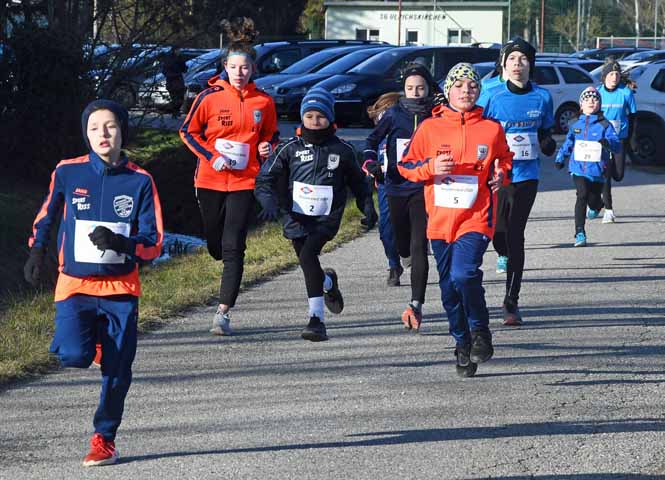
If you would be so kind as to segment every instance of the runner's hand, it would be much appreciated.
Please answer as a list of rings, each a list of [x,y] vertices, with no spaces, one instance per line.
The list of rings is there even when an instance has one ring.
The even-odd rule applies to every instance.
[[[363,165],[364,169],[370,176],[374,177],[377,182],[383,183],[385,179],[385,176],[383,171],[380,162],[373,160],[368,160]]]
[[[434,159],[434,175],[444,175],[452,173],[455,165],[453,159],[452,154],[448,153],[440,154]]]
[[[266,158],[270,156],[272,152],[272,145],[268,142],[260,142],[258,146],[258,152],[261,157]]]
[[[276,221],[279,217],[279,208],[273,204],[269,204],[262,208],[258,215],[258,219],[265,221]]]
[[[123,253],[127,254],[131,254],[134,247],[130,239],[120,234],[116,234],[106,227],[102,226],[98,226],[88,235],[90,240],[98,249],[103,251],[108,250],[114,250],[119,254]]]
[[[500,188],[503,184],[504,176],[504,172],[500,169],[499,164],[499,160],[495,158],[494,165],[494,174],[493,179],[488,182],[489,187],[490,186],[492,193],[496,193]]]
[[[41,274],[41,270],[43,265],[45,249],[41,247],[32,247],[29,257],[24,266],[24,277],[27,282],[36,287],[38,285]]]
[[[223,170],[228,167],[227,160],[224,156],[218,156],[212,163],[212,168],[218,172]]]

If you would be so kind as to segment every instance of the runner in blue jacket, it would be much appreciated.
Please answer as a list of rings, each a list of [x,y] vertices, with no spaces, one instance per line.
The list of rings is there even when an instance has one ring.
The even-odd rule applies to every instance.
[[[481,92],[478,105],[484,107],[484,116],[499,121],[505,130],[508,143],[514,154],[510,185],[499,189],[496,231],[493,240],[493,245],[499,256],[497,263],[497,272],[507,272],[506,289],[503,305],[504,325],[521,325],[523,321],[518,306],[525,260],[524,249],[524,234],[529,215],[538,190],[540,159],[542,155],[551,156],[556,148],[556,143],[551,137],[554,124],[552,99],[548,91],[532,83],[529,79],[535,67],[535,48],[519,37],[510,41],[504,46],[503,69],[507,80]]]
[[[585,217],[587,204],[599,210],[602,206],[601,193],[610,163],[610,154],[620,151],[621,147],[620,141],[612,125],[603,115],[601,109],[601,95],[595,87],[588,87],[581,93],[579,101],[582,112],[578,120],[570,126],[565,142],[559,150],[555,160],[555,166],[559,169],[563,169],[565,160],[569,158],[569,171],[575,184],[577,192],[577,198],[575,206],[575,239],[574,246],[578,247],[587,245],[587,237],[585,229]]]

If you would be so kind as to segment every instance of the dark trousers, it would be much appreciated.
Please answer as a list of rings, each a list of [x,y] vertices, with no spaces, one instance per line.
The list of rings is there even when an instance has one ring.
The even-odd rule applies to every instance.
[[[254,199],[253,190],[245,190],[226,192],[198,188],[196,193],[203,221],[208,251],[214,259],[223,261],[224,266],[221,281],[219,302],[230,307],[234,306],[238,295],[244,269],[244,259],[250,214],[254,209]]]
[[[498,191],[498,205],[496,227],[493,243],[495,249],[499,255],[508,257],[505,303],[517,304],[521,287],[525,259],[524,248],[525,239],[524,234],[527,222],[536,197],[538,186],[538,180],[529,180],[521,182],[512,183]]]
[[[605,183],[603,184],[602,193],[603,205],[605,209],[612,210],[613,208],[613,202],[611,189],[612,180],[620,181],[624,178],[625,170],[625,158],[628,141],[623,139],[622,144],[622,149],[620,153],[615,153],[611,154],[608,166],[605,173]],[[591,209],[598,210],[593,208],[589,205]]]
[[[426,235],[427,219],[423,189],[408,196],[388,196],[388,201],[390,212],[390,217],[394,232],[397,249],[400,257],[405,258],[411,256],[411,281],[412,299],[424,304],[429,266],[427,256],[427,239]]]
[[[601,193],[604,187],[604,183],[594,182],[582,176],[572,175],[576,189],[575,218],[575,233],[584,232],[585,230],[586,210],[587,206],[593,210],[599,211],[603,205],[603,201],[601,198]]]
[[[95,431],[108,440],[114,440],[123,415],[125,399],[132,381],[132,364],[136,354],[137,335],[138,298],[130,295],[118,295],[101,297],[78,294],[56,303],[55,330],[50,352],[57,356],[64,367],[89,368],[95,355],[97,341],[101,338],[102,350],[102,362],[101,366],[102,384],[99,404],[93,419]]]
[[[441,240],[432,240],[431,243],[434,256],[436,260],[443,307],[448,317],[450,333],[459,346],[471,345],[471,332],[489,332],[489,313],[486,305],[484,288],[482,287],[483,273],[481,268],[483,256],[489,243],[489,238],[477,232],[472,232],[464,235],[451,244]]]
[[[385,254],[388,261],[389,268],[397,268],[400,264],[399,254],[398,253],[395,240],[395,236],[390,218],[390,211],[384,185],[379,183],[377,190],[379,209],[379,231],[380,239],[383,245]]]
[[[309,235],[292,240],[292,244],[297,255],[305,278],[305,282],[308,298],[323,297],[323,291],[324,273],[320,265],[319,256],[325,243],[330,239],[320,234],[309,234]]]

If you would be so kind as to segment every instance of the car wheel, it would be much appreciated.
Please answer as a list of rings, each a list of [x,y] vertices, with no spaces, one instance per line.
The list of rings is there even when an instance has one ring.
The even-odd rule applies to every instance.
[[[658,124],[652,121],[639,121],[636,127],[634,143],[635,149],[631,149],[630,154],[632,160],[635,164],[642,165],[665,165],[665,145],[662,139],[665,135],[664,129]]]
[[[568,128],[569,126],[579,114],[579,108],[576,104],[572,103],[567,103],[561,106],[560,106],[556,113],[555,118],[555,126],[556,132],[564,134],[568,132]]]
[[[112,94],[111,98],[119,103],[128,109],[132,108],[136,105],[137,101],[136,95],[132,89],[132,88],[126,85],[120,85]]]

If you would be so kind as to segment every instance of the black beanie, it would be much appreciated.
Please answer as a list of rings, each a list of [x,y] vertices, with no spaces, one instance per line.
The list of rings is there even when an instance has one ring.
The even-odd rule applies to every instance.
[[[536,51],[533,46],[520,37],[515,37],[508,41],[502,48],[503,53],[502,62],[502,67],[505,67],[508,56],[513,52],[522,52],[527,58],[530,65],[530,71],[529,69],[530,78],[534,73],[535,67]]]
[[[127,109],[123,106],[115,101],[104,99],[99,99],[88,104],[83,111],[81,117],[81,124],[83,136],[86,146],[91,149],[87,135],[87,128],[89,117],[92,113],[98,110],[108,110],[113,113],[120,124],[122,140],[122,146],[124,147],[128,141],[129,133],[129,117]]]
[[[602,68],[601,73],[601,83],[605,83],[606,76],[610,73],[616,71],[621,73],[621,67],[619,63],[614,59],[610,59]]]
[[[406,68],[403,72],[402,79],[402,90],[404,90],[404,86],[407,78],[411,76],[420,76],[425,79],[425,81],[428,86],[428,96],[432,96],[437,93],[440,93],[440,89],[438,85],[432,76],[429,70],[424,66],[417,63],[413,63],[406,66]]]

